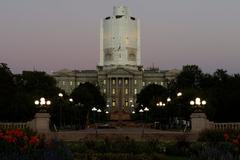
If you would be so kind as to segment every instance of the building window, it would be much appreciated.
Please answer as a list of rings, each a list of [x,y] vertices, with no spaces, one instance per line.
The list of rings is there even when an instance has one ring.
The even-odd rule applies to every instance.
[[[134,80],[134,84],[136,85],[137,84],[137,80]]]
[[[62,85],[65,85],[65,81],[62,81]]]
[[[106,89],[104,87],[103,91],[104,95],[106,93]]]
[[[115,94],[116,92],[114,87],[112,90],[112,94]]]
[[[115,79],[112,79],[112,83],[114,86],[116,82]]]
[[[142,85],[145,86],[145,82],[142,82]]]
[[[127,86],[128,82],[128,79],[125,79],[125,83]]]
[[[74,85],[73,84],[72,80],[71,82],[70,80],[70,86]]]
[[[106,85],[106,80],[103,80],[103,84]]]
[[[128,107],[129,105],[128,101],[126,99],[125,104],[125,106]]]
[[[114,99],[112,102],[112,107],[115,107],[116,105],[116,101]]]
[[[128,88],[125,89],[125,94],[128,94]]]
[[[122,82],[121,78],[120,80],[119,78],[119,84],[123,83]]]
[[[134,94],[137,94],[137,89],[135,87],[134,92]]]

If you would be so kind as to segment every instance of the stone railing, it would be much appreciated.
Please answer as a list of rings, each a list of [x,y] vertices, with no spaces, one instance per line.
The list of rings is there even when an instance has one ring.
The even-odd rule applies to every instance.
[[[206,129],[223,130],[229,130],[227,129],[234,130],[240,130],[240,122],[226,123],[216,123],[212,121],[209,121],[206,116],[205,113],[192,113],[191,116],[191,127],[192,125],[191,131],[194,132],[200,132]]]
[[[0,122],[0,129],[11,129],[15,128],[24,129],[28,128],[33,129],[33,125],[32,121],[28,121],[30,122],[15,122],[17,123],[9,122]]]
[[[49,113],[36,113],[34,119],[31,121],[25,122],[14,123],[0,122],[0,129],[13,129],[17,128],[22,129],[28,128],[34,130],[32,131],[37,131],[39,133],[45,133],[50,132],[49,125],[50,116]]]
[[[240,130],[240,123],[239,122],[231,123],[219,123],[209,122],[209,128],[212,129],[224,130],[229,129],[236,130]]]

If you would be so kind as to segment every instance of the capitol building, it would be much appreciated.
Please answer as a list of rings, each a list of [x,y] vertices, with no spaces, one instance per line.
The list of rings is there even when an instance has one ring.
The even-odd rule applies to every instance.
[[[167,83],[178,75],[180,71],[176,69],[172,70],[160,70],[154,67],[146,69],[141,65],[141,55],[140,22],[137,18],[132,16],[128,8],[125,6],[120,5],[113,8],[113,15],[105,18],[101,20],[100,29],[100,42],[99,63],[97,66],[96,70],[72,70],[64,69],[53,73],[53,77],[56,79],[58,87],[66,91],[69,95],[73,90],[75,88],[82,83],[89,82],[99,87],[101,92],[106,99],[107,105],[109,106],[112,113],[117,112],[123,112],[128,113],[132,111],[136,105],[136,95],[140,92],[142,88],[150,84],[157,84],[166,87]]]

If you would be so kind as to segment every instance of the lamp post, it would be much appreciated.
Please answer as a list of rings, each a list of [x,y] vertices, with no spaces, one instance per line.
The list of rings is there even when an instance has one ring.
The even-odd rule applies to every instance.
[[[194,107],[194,112],[199,112],[199,113],[203,112],[203,108],[206,104],[207,103],[206,100],[200,100],[202,99],[198,97],[196,98],[194,99],[196,100],[191,100],[190,103],[190,105]]]
[[[179,117],[177,119],[177,125],[180,125],[180,129],[182,127],[183,121],[182,107],[182,105],[180,99],[182,96],[183,95],[182,92],[178,92],[177,95],[178,100],[179,98],[179,102],[176,104],[179,106],[178,110],[179,108],[178,112],[179,110],[179,116],[178,114]]]
[[[207,104],[206,100],[200,100],[202,99],[198,97],[196,98],[194,99],[196,100],[191,100],[190,103],[191,106],[193,106],[194,110],[192,114],[191,115],[191,131],[194,132],[199,132],[204,130],[208,128],[208,122],[209,122],[204,112],[203,111],[204,106]]]
[[[47,100],[43,97],[42,96],[39,100],[35,100],[34,103],[37,107],[38,105],[38,113],[35,114],[34,119],[35,117],[34,126],[34,130],[40,133],[42,133],[49,132],[50,130],[49,126],[49,122],[50,116],[48,112],[47,114],[47,108],[50,104],[51,106],[51,101],[49,100]]]
[[[93,122],[94,122],[96,137],[97,135],[97,129],[95,119],[95,112],[97,112],[97,110],[94,106],[92,109],[93,115]]]
[[[51,101],[49,100],[47,100],[43,97],[41,97],[40,100],[35,100],[34,103],[36,106],[39,106],[39,111],[38,112],[42,113],[47,112],[47,106],[51,105]]]
[[[163,109],[166,105],[166,103],[164,103],[161,101],[157,103],[156,106],[160,108],[160,113],[159,114],[160,116],[158,124],[159,124],[159,128],[163,129],[161,128],[163,128],[162,125],[163,127],[163,122],[165,122],[165,117],[161,116],[164,115]],[[168,100],[167,98],[167,102],[171,102]]]
[[[149,113],[149,108],[147,107],[144,108],[145,116],[145,120],[146,122],[148,118],[147,115],[148,111]]]
[[[144,110],[142,109],[140,109],[139,112],[142,119],[142,137],[144,134],[144,128],[143,115]]]
[[[59,96],[61,101],[59,107],[59,131],[61,129],[62,125],[62,103],[63,93],[59,93],[58,96]]]
[[[102,109],[97,109],[98,117],[98,122],[100,122],[100,115],[102,111],[100,110]]]

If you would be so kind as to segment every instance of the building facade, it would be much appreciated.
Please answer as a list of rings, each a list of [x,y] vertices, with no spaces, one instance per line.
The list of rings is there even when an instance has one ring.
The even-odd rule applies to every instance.
[[[128,8],[124,6],[116,6],[113,10],[113,15],[105,18],[101,20],[100,33],[100,59],[96,70],[70,70],[64,69],[52,74],[57,81],[58,86],[70,94],[74,88],[82,83],[89,82],[99,86],[102,93],[105,96],[107,104],[111,113],[130,113],[136,106],[136,96],[142,88],[152,83],[166,86],[168,82],[176,77],[180,70],[173,70],[161,71],[155,68],[151,68],[145,70],[141,64],[140,27],[140,23],[138,19],[132,16]]]

